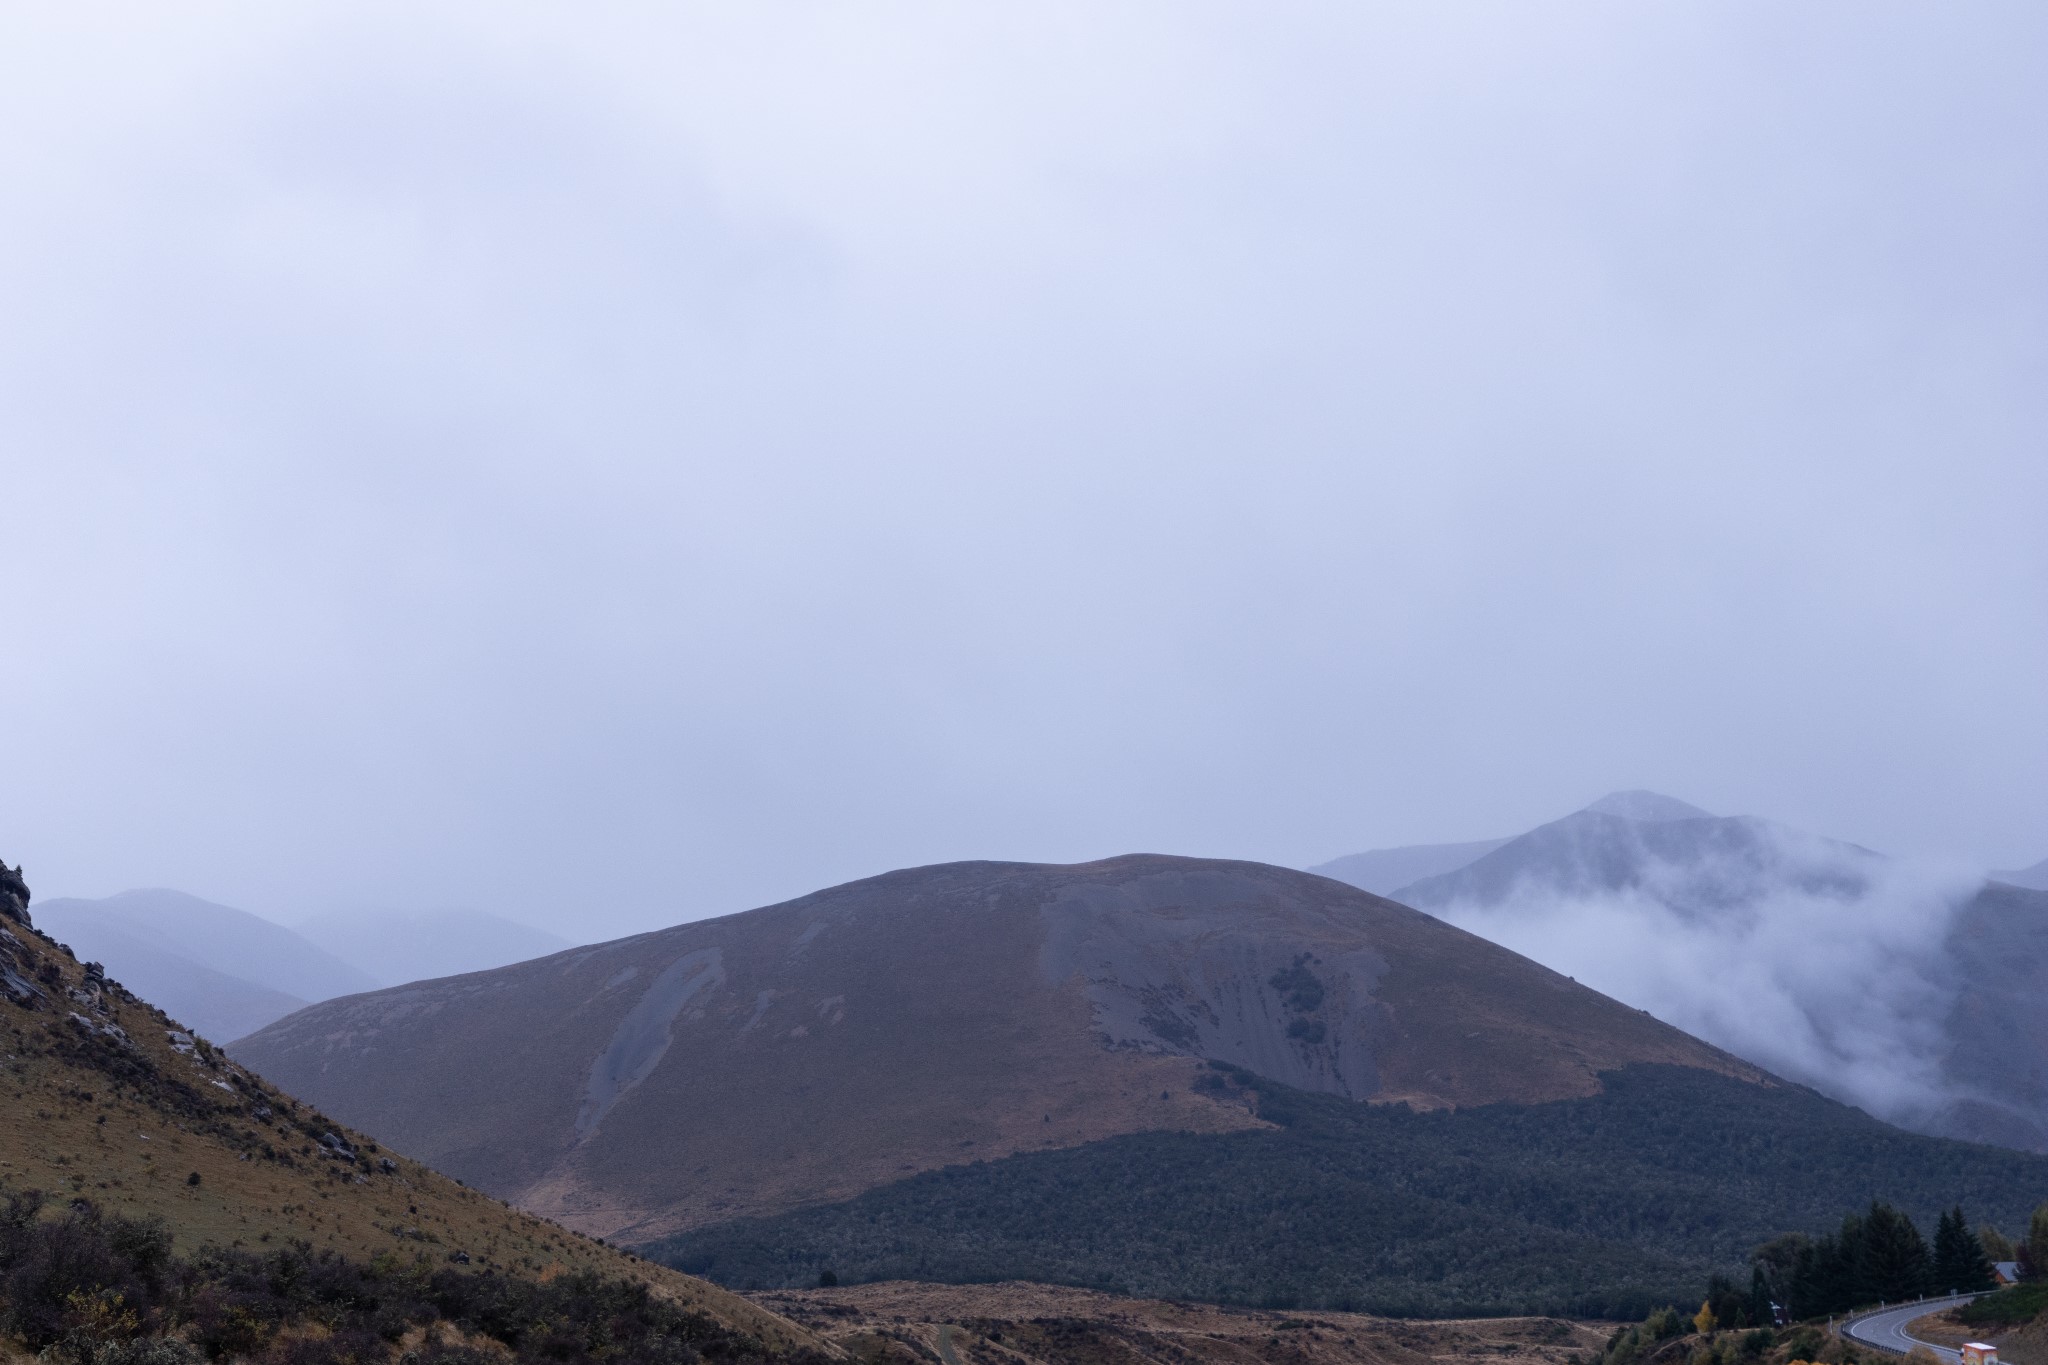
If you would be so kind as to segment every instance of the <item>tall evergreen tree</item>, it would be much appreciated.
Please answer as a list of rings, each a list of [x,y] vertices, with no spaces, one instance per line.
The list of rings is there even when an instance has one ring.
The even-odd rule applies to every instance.
[[[1774,1325],[1773,1298],[1769,1281],[1761,1264],[1753,1264],[1747,1312],[1750,1325],[1768,1327]]]
[[[2019,1245],[2018,1257],[2022,1278],[2037,1279],[2048,1277],[2048,1202],[2036,1208],[2031,1216],[2026,1240]]]
[[[1897,1302],[1928,1292],[1931,1266],[1927,1244],[1908,1216],[1883,1201],[1874,1201],[1864,1220],[1859,1270],[1861,1301]]]
[[[1811,1318],[1843,1311],[1856,1302],[1856,1278],[1853,1267],[1853,1250],[1861,1244],[1861,1220],[1853,1215],[1845,1219],[1841,1234],[1822,1237],[1800,1247],[1789,1278],[1787,1301],[1789,1309],[1795,1318]]]
[[[1753,1269],[1762,1274],[1770,1299],[1782,1306],[1794,1317],[1808,1316],[1800,1306],[1804,1301],[1800,1280],[1801,1267],[1811,1256],[1812,1242],[1804,1233],[1781,1234],[1752,1252]]]
[[[1995,1283],[1991,1261],[1976,1233],[1971,1230],[1960,1208],[1956,1207],[1940,1217],[1934,1242],[1932,1273],[1932,1287],[1935,1293],[1959,1293],[1990,1289]]]

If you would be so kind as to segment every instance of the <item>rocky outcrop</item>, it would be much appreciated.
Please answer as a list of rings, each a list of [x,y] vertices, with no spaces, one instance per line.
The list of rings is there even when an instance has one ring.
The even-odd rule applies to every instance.
[[[29,978],[35,966],[21,939],[5,927],[4,920],[15,919],[26,929],[30,923],[27,910],[30,894],[18,868],[10,869],[0,861],[0,998],[26,1008],[34,1008],[47,997],[45,991]]]
[[[19,867],[9,869],[4,862],[0,862],[0,917],[11,918],[26,926],[31,924],[28,908],[31,896]]]

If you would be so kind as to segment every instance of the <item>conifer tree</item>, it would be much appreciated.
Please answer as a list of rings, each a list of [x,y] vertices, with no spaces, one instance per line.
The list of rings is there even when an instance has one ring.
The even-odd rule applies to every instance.
[[[1766,1327],[1775,1325],[1770,1286],[1762,1265],[1758,1264],[1752,1266],[1752,1279],[1749,1293],[1748,1316],[1751,1326]]]
[[[1883,1201],[1874,1201],[1864,1220],[1859,1276],[1862,1301],[1898,1302],[1928,1292],[1931,1267],[1928,1249],[1921,1234],[1906,1215]],[[2043,1246],[2048,1246],[2048,1236],[2044,1236]]]
[[[1852,1214],[1845,1218],[1839,1235],[1825,1236],[1800,1247],[1788,1286],[1788,1306],[1795,1317],[1806,1318],[1843,1311],[1858,1302],[1854,1265],[1862,1241],[1862,1220]]]
[[[1991,1261],[1977,1235],[1970,1228],[1960,1208],[1956,1207],[1941,1216],[1935,1236],[1932,1275],[1934,1292],[1943,1294],[1973,1292],[1994,1287],[1995,1281]]]

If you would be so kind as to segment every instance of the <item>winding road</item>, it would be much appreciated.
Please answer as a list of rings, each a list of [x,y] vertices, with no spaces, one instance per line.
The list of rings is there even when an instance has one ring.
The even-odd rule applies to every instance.
[[[1916,1346],[1925,1346],[1949,1365],[1960,1365],[1961,1355],[1956,1349],[1910,1336],[1905,1329],[1914,1319],[1971,1301],[1977,1294],[1964,1294],[1921,1301],[1894,1308],[1884,1309],[1844,1321],[1841,1329],[1844,1335],[1859,1343],[1902,1355]]]

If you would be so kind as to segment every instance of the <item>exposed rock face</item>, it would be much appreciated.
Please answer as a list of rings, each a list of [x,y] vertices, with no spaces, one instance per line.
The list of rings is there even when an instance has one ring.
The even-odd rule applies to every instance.
[[[35,1008],[47,998],[44,990],[31,980],[32,960],[21,940],[0,923],[0,997],[26,1008]],[[31,896],[18,868],[9,869],[0,861],[0,920],[12,919],[26,928],[31,926],[26,908]]]
[[[0,861],[0,916],[11,918],[26,926],[31,924],[28,909],[31,896],[19,867],[10,869]]]
[[[1209,1058],[1346,1098],[1432,1107],[1547,1100],[1598,1092],[1603,1069],[1661,1061],[1759,1080],[1756,1069],[1514,954],[1423,914],[1319,876],[1248,863],[1134,855],[1076,866],[966,863],[900,871],[758,910],[585,948],[502,969],[322,1003],[235,1043],[233,1053],[377,1137],[485,1188],[598,1234],[632,1238],[849,1195],[915,1171],[1160,1128],[1215,1133],[1260,1125],[1241,1101],[1198,1087]]]

